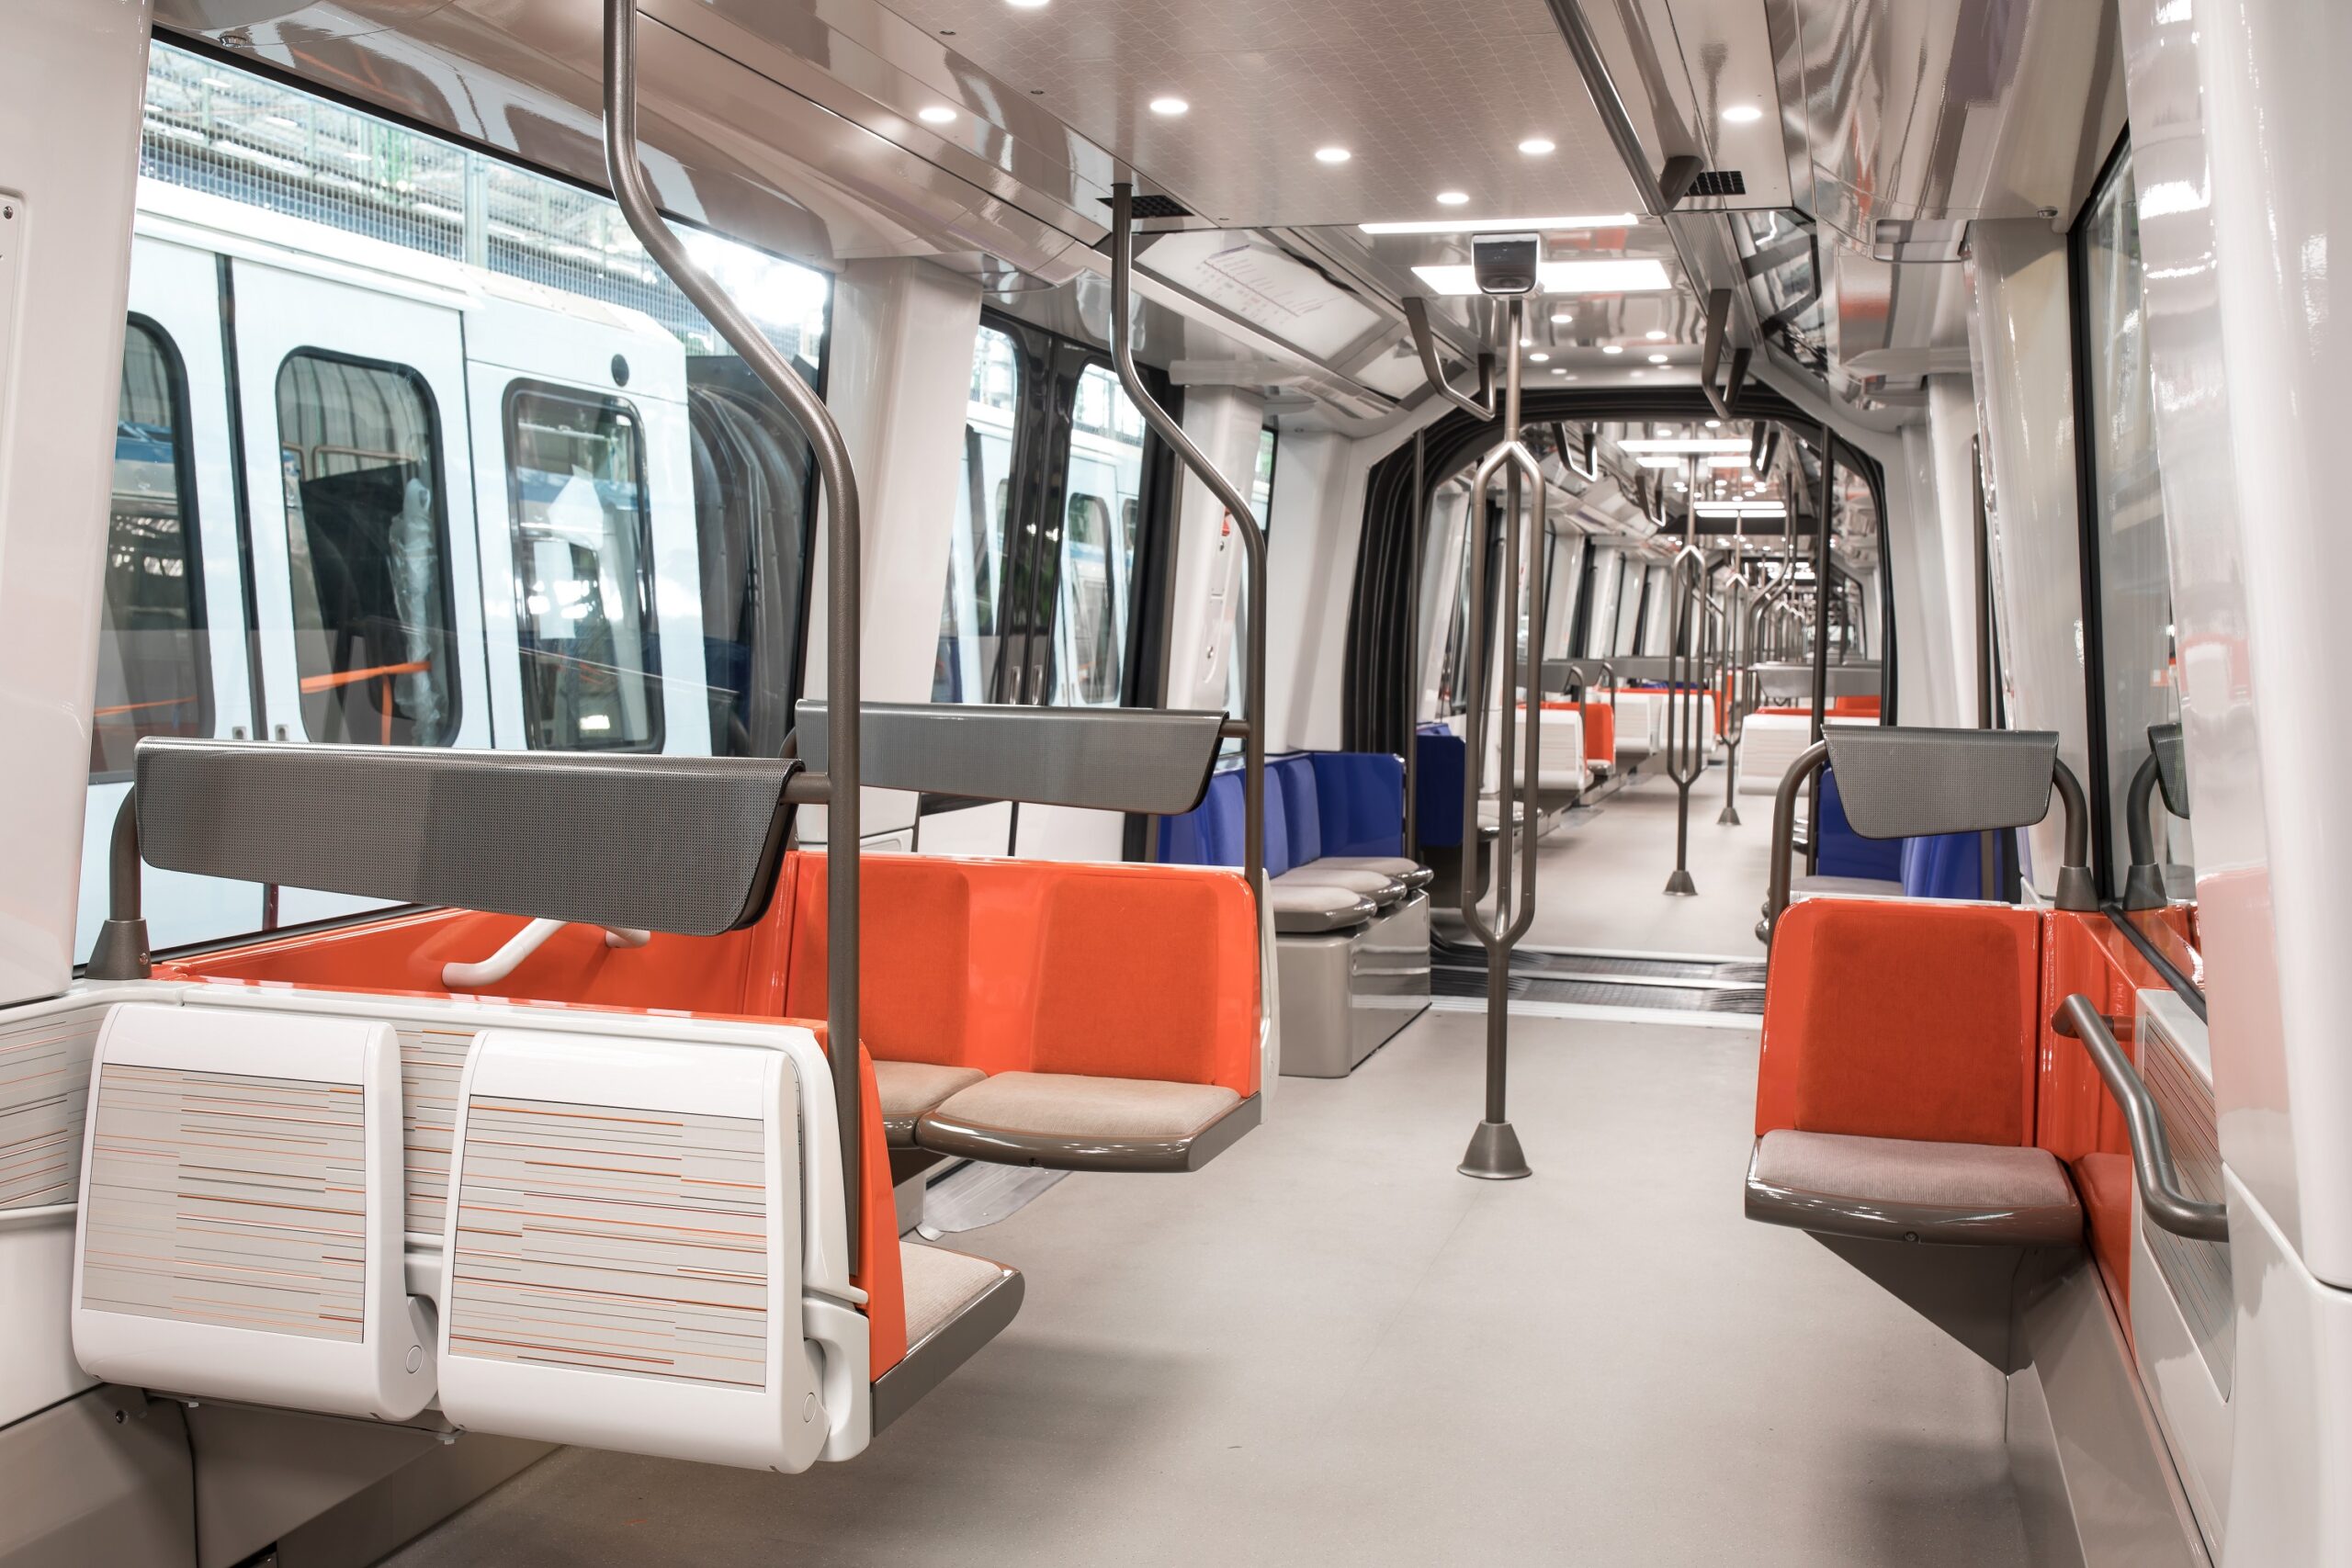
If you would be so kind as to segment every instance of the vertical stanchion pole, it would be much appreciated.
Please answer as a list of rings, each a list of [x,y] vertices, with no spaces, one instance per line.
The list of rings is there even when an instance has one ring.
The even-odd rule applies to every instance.
[[[1704,555],[1692,544],[1686,543],[1668,569],[1669,635],[1667,705],[1667,772],[1678,790],[1676,863],[1663,891],[1670,897],[1696,896],[1697,888],[1687,865],[1690,791],[1704,768],[1702,647],[1705,638]],[[1696,511],[1690,515],[1690,528],[1696,530]]]
[[[1426,427],[1415,432],[1412,486],[1408,502],[1408,541],[1410,552],[1408,578],[1408,665],[1404,683],[1404,802],[1403,854],[1417,861],[1421,857],[1418,828],[1418,740],[1419,682],[1423,675],[1419,638],[1419,603],[1426,543],[1425,531],[1428,511],[1425,489]]]
[[[1730,677],[1724,686],[1725,711],[1723,716],[1726,764],[1725,802],[1717,825],[1741,826],[1736,804],[1738,780],[1739,752],[1744,728],[1747,617],[1753,592],[1744,573],[1744,513],[1736,516],[1731,571],[1724,587],[1724,604],[1723,663]]]
[[[1535,914],[1535,818],[1540,761],[1541,694],[1525,676],[1531,652],[1538,670],[1545,628],[1541,570],[1532,554],[1544,537],[1547,500],[1542,468],[1519,438],[1523,299],[1512,298],[1509,310],[1502,439],[1479,464],[1469,484],[1473,525],[1481,515],[1488,485],[1497,468],[1509,467],[1503,523],[1506,582],[1495,616],[1487,616],[1483,545],[1472,549],[1470,637],[1464,653],[1474,655],[1494,638],[1494,689],[1498,695],[1497,892],[1493,921],[1487,920],[1467,867],[1478,841],[1478,802],[1484,762],[1484,711],[1489,694],[1482,680],[1468,711],[1463,834],[1465,865],[1460,905],[1464,921],[1488,953],[1485,1111],[1458,1170],[1480,1179],[1515,1179],[1532,1174],[1507,1113],[1510,958]],[[1516,750],[1518,694],[1523,685],[1530,693],[1523,763]],[[1528,644],[1522,648],[1517,632],[1521,587],[1533,589]],[[1526,526],[1520,515],[1522,475],[1532,487],[1533,526]],[[1513,779],[1514,763],[1521,765],[1523,779]]]

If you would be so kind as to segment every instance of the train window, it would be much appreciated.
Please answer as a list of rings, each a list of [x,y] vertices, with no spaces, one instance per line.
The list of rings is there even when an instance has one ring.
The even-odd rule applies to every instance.
[[[1014,435],[1023,387],[1024,364],[1010,333],[984,324],[977,334],[963,440],[963,457],[946,582],[940,619],[933,692],[934,703],[989,701],[997,653],[1002,643],[1008,513]]]
[[[657,750],[662,735],[657,638],[653,633],[651,547],[643,479],[643,445],[638,415],[623,401],[517,382],[506,399],[506,440],[526,740],[533,750]]]
[[[1078,377],[1071,446],[1064,476],[1066,502],[1060,535],[1054,702],[1059,705],[1117,705],[1121,699],[1124,657],[1132,606],[1132,571],[1137,536],[1145,426],[1108,367],[1089,364]]]
[[[305,732],[312,740],[433,746],[449,743],[457,729],[458,693],[447,581],[448,542],[434,401],[421,377],[411,369],[302,350],[287,356],[277,377],[277,398],[293,589],[297,656]]]
[[[136,742],[143,736],[209,736],[212,703],[185,407],[185,380],[175,351],[162,328],[134,316],[128,324],[124,342],[90,764],[93,783],[129,778]]]
[[[1271,528],[1271,505],[1273,490],[1279,435],[1277,430],[1270,425],[1261,429],[1251,491],[1251,503],[1262,527]]]
[[[2087,206],[2075,235],[2083,350],[2084,443],[2096,565],[2108,787],[2102,823],[2111,867],[2131,864],[2128,800],[2132,779],[2150,754],[2149,727],[2177,721],[2179,706],[2165,514],[2160,482],[2142,292],[2142,265],[2131,156],[2128,148],[2116,158]],[[2152,808],[2151,838],[2173,898],[2191,898],[2191,824]],[[2168,934],[2186,932],[2185,921],[2150,920]],[[2193,962],[2176,964],[2185,975],[2197,973]]]

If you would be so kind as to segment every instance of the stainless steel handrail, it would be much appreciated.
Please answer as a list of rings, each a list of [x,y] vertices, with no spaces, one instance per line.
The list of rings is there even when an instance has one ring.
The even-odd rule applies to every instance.
[[[1130,316],[1134,263],[1133,185],[1123,181],[1113,185],[1112,357],[1123,389],[1148,425],[1217,499],[1240,532],[1245,554],[1247,671],[1244,685],[1245,874],[1263,920],[1267,901],[1264,847],[1265,716],[1265,540],[1260,523],[1244,495],[1197,446],[1147,388],[1134,361]]]
[[[1663,891],[1672,897],[1695,896],[1697,889],[1688,867],[1690,794],[1705,767],[1704,696],[1713,629],[1706,590],[1708,569],[1704,553],[1687,542],[1677,553],[1668,570],[1670,613],[1666,719],[1665,773],[1678,789],[1676,864]]]
[[[2086,995],[2067,996],[2050,1021],[2057,1033],[2080,1040],[2124,1115],[2142,1208],[2149,1219],[2166,1232],[2192,1240],[2225,1244],[2229,1239],[2226,1205],[2191,1198],[2182,1189],[2158,1106],[2097,1008]]]
[[[827,693],[835,722],[820,792],[828,813],[828,1042],[847,1205],[847,1267],[858,1271],[863,1213],[864,1113],[859,1029],[861,811],[859,749],[862,536],[856,482],[845,443],[824,403],[722,288],[694,260],[662,217],[637,149],[636,0],[605,0],[604,149],[612,188],[631,231],[660,266],[798,423],[816,452],[828,527]]]
[[[1402,306],[1427,379],[1439,395],[1453,406],[1484,423],[1493,421],[1497,416],[1493,375],[1494,360],[1492,354],[1481,354],[1478,360],[1480,388],[1476,400],[1454,389],[1445,378],[1440,360],[1425,298],[1416,295],[1405,297]],[[1516,358],[1516,334],[1512,357]]]

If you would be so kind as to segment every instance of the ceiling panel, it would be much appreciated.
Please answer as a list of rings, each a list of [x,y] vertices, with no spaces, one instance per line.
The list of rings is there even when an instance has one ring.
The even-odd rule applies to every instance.
[[[889,7],[1020,97],[1026,97],[1201,214],[1224,225],[1316,225],[1442,216],[1436,194],[1457,189],[1471,197],[1462,212],[1503,216],[1640,210],[1639,197],[1607,139],[1544,0],[1066,0],[1028,10],[996,0],[888,0]],[[1182,117],[1156,117],[1147,106],[1159,96],[1181,96],[1191,107]],[[1538,135],[1556,144],[1548,156],[1522,156],[1517,144]],[[1317,163],[1315,151],[1337,144],[1352,153],[1344,164]]]

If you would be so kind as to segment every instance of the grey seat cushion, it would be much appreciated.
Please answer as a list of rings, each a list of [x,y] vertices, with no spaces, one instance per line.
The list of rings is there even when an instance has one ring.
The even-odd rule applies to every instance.
[[[2071,1182],[2056,1156],[2041,1148],[1892,1139],[1781,1129],[1767,1133],[1756,1145],[1747,1183],[1749,1217],[1835,1234],[1948,1242],[2061,1245],[2079,1240],[2083,1217]]]
[[[1378,872],[1341,867],[1319,859],[1271,879],[1274,886],[1326,886],[1343,888],[1371,900],[1376,907],[1385,908],[1401,900],[1408,891],[1400,880]]]
[[[1317,884],[1283,884],[1278,878],[1269,887],[1269,897],[1278,934],[1317,934],[1347,930],[1369,921],[1377,911],[1373,900],[1345,888]]]
[[[893,1145],[911,1145],[917,1119],[960,1090],[980,1082],[986,1075],[978,1068],[877,1059],[873,1062],[886,1139]]]
[[[1426,886],[1434,874],[1429,868],[1408,857],[1387,856],[1324,856],[1311,863],[1310,869],[1328,867],[1374,872],[1391,877],[1414,889]]]

